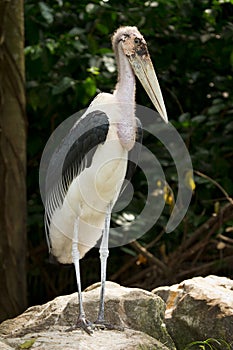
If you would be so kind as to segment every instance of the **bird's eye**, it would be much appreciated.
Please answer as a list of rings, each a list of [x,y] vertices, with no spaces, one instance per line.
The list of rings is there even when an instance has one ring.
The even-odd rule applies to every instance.
[[[135,38],[134,41],[135,44],[139,44],[140,43],[140,39],[139,38]]]

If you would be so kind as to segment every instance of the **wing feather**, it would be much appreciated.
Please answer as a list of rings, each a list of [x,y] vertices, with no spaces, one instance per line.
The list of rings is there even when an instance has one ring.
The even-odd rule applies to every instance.
[[[93,156],[99,144],[103,144],[106,140],[109,128],[109,120],[106,114],[102,111],[96,110],[80,118],[78,122],[74,125],[67,135],[63,139],[58,147],[52,155],[46,174],[46,186],[45,213],[45,223],[47,242],[50,249],[51,247],[49,236],[49,229],[51,221],[55,211],[62,206],[66,194],[73,180],[86,168],[91,166]]]

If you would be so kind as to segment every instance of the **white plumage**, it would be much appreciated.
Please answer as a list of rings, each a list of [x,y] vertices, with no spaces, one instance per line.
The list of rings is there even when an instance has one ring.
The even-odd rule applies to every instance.
[[[102,286],[101,290],[100,307],[97,323],[105,324],[104,315],[104,290],[106,274],[106,267],[108,252],[108,239],[111,211],[120,193],[125,178],[132,164],[128,160],[128,155],[134,148],[139,125],[135,117],[135,73],[157,109],[165,121],[167,121],[166,111],[159,86],[147,48],[145,40],[136,27],[121,27],[114,35],[112,41],[116,57],[118,69],[118,82],[113,94],[101,93],[95,98],[79,121],[75,124],[51,162],[51,175],[48,171],[49,186],[46,198],[46,223],[50,250],[60,263],[74,263],[76,271],[80,309],[77,325],[90,333],[93,326],[86,319],[82,304],[79,261],[87,251],[94,247],[99,239],[103,237],[100,249],[101,269],[101,280]],[[62,169],[61,176],[57,178],[56,169]],[[89,130],[88,122],[92,126]],[[80,131],[84,128],[84,133]],[[59,156],[60,152],[63,156]]]
[[[93,157],[91,166],[80,173],[78,177],[74,178],[67,192],[62,206],[54,211],[49,229],[52,253],[61,263],[72,263],[72,244],[74,228],[74,221],[78,216],[80,219],[79,236],[78,249],[80,253],[80,259],[84,256],[86,252],[92,248],[101,237],[108,203],[112,202],[113,206],[117,199],[125,176],[127,166],[128,154],[127,150],[122,145],[118,136],[118,123],[120,123],[119,116],[124,115],[124,105],[122,106],[114,95],[103,93],[97,96],[86,112],[85,115],[99,108],[106,113],[111,121],[106,141],[103,145],[99,145]],[[130,137],[136,135],[134,131]],[[100,101],[101,105],[97,102]]]

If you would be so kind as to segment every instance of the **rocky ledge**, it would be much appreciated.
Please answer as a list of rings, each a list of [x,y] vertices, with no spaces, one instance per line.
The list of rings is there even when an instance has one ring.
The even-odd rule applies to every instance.
[[[223,339],[233,346],[233,281],[223,277],[209,276],[205,278],[197,277],[169,287],[160,287],[150,292],[135,288],[126,288],[111,282],[107,282],[105,303],[106,319],[111,323],[125,330],[96,330],[91,336],[79,329],[71,330],[77,319],[78,311],[77,293],[65,296],[61,296],[43,305],[31,307],[16,318],[4,321],[0,326],[0,350],[20,349],[57,350],[63,349],[68,350],[110,350],[140,349],[147,350],[182,350],[190,342],[210,338]],[[88,320],[94,321],[97,317],[100,288],[98,283],[88,288],[83,294],[84,304]]]
[[[160,297],[152,293],[136,288],[126,288],[111,282],[106,282],[105,312],[106,320],[112,324],[120,327],[124,327],[124,331],[108,330],[96,330],[91,336],[79,329],[74,330],[70,330],[77,320],[78,310],[78,306],[77,293],[69,295],[58,297],[44,305],[31,307],[19,316],[13,319],[4,321],[0,326],[0,350],[8,350],[24,348],[36,349],[57,350],[63,349],[68,350],[105,350],[114,349],[118,350],[133,349],[142,349],[173,350],[175,347],[168,333],[164,322],[165,304]],[[98,309],[100,290],[99,284],[95,284],[87,289],[83,294],[83,300],[87,318],[92,321],[96,320]]]
[[[211,276],[204,277],[196,277],[175,285],[168,287],[160,287],[153,290],[152,292],[161,297],[166,302],[165,321],[169,333],[176,344],[178,350],[183,350],[185,346],[191,342],[199,340],[205,340],[209,338],[222,339],[227,342],[233,350],[233,281],[225,277]]]

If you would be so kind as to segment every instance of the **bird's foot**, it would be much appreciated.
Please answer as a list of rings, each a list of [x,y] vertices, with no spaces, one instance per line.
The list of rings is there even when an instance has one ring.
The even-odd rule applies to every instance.
[[[124,327],[116,325],[114,325],[104,320],[99,320],[97,319],[93,324],[94,329],[97,330],[113,330],[124,331]]]
[[[76,326],[78,328],[84,329],[83,330],[90,335],[93,333],[94,326],[93,323],[88,320],[84,317],[79,317],[81,318],[78,318]]]
[[[88,320],[84,317],[79,317],[76,324],[65,331],[72,331],[78,328],[79,328],[85,331],[88,335],[92,335],[93,334],[94,324]]]

